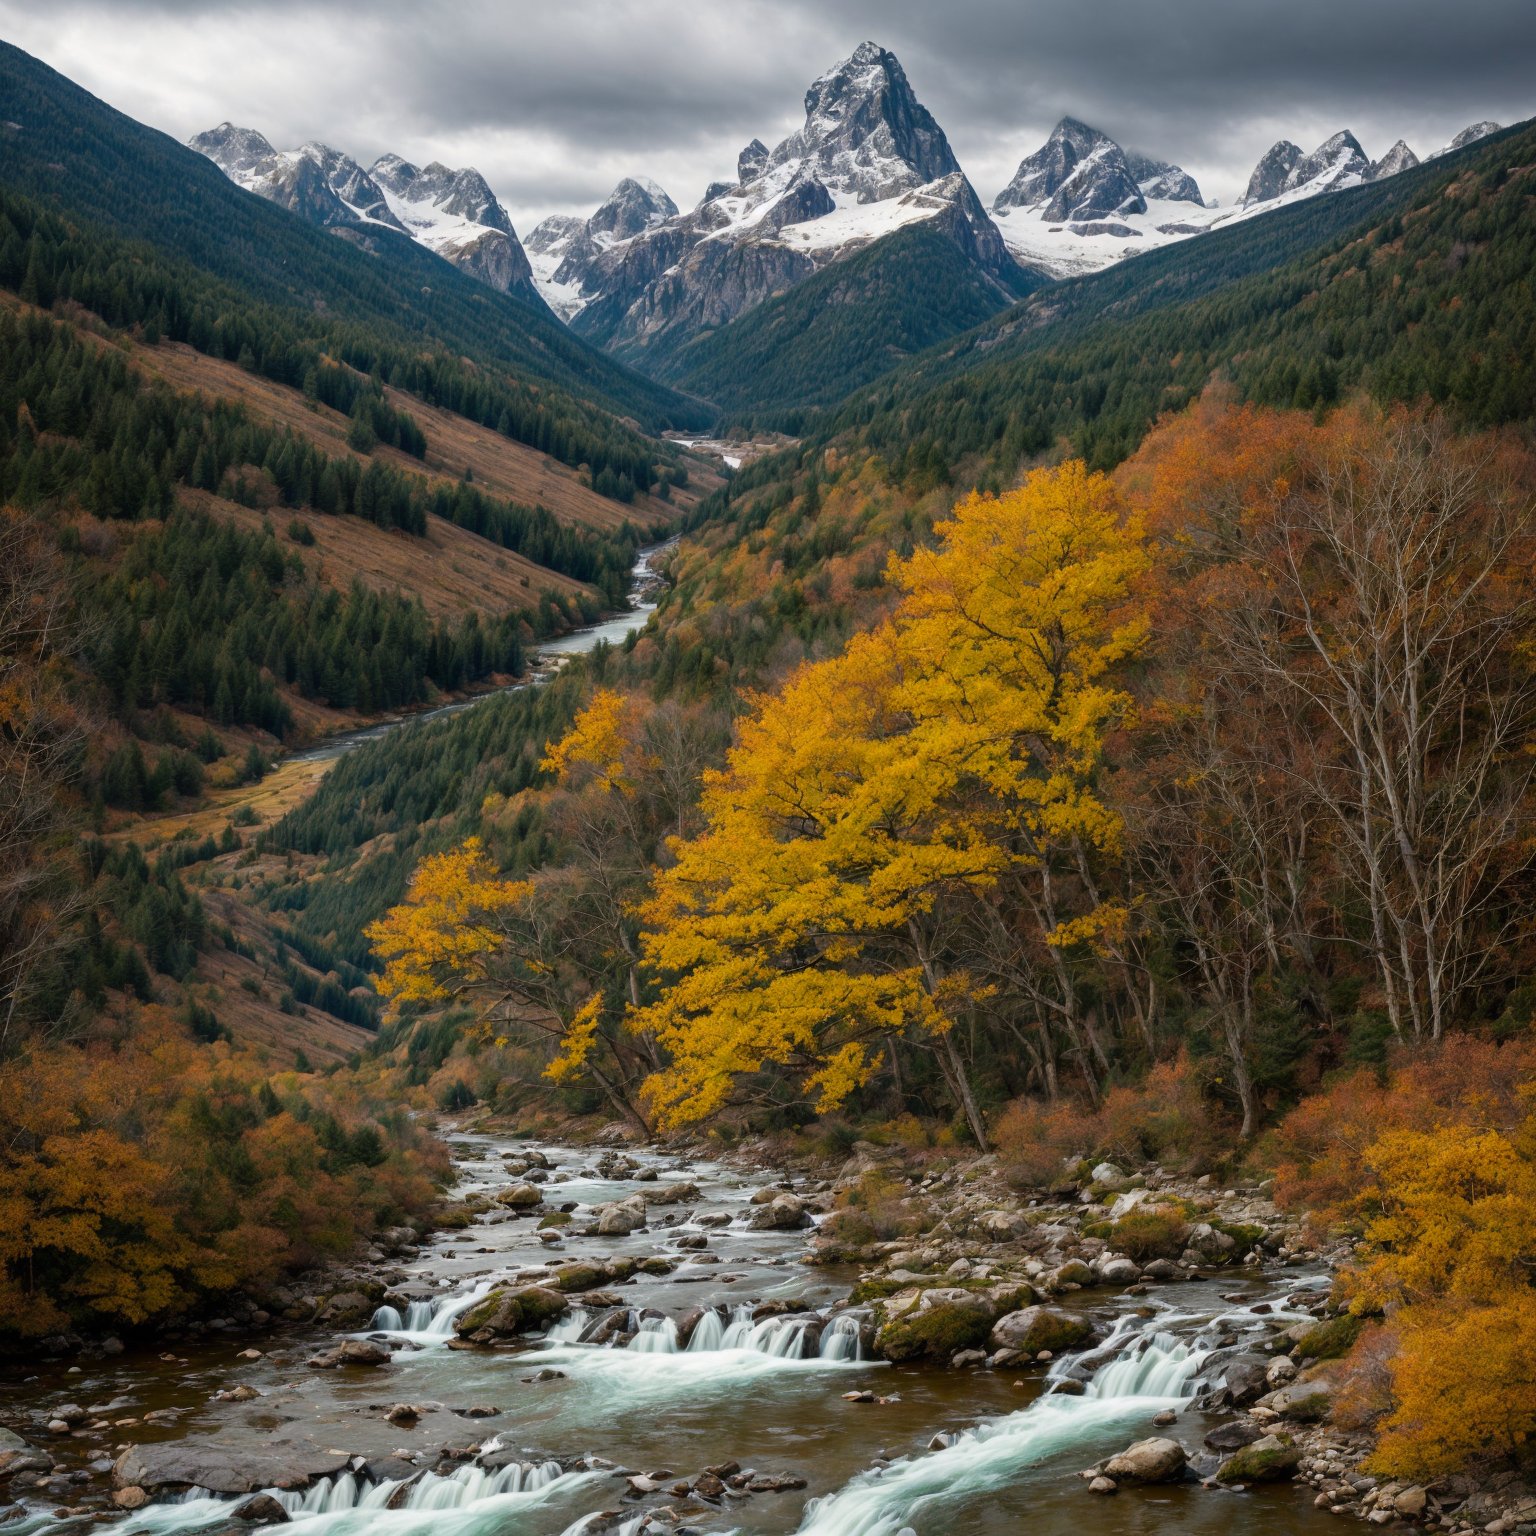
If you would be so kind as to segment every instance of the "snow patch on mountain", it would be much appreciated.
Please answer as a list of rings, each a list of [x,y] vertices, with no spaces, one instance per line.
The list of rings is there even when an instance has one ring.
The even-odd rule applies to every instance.
[[[346,153],[319,142],[306,143],[296,150],[277,151],[261,133],[227,123],[189,139],[189,147],[208,157],[236,183],[322,227],[377,226],[403,232],[471,275],[502,292],[533,282],[529,264],[509,217],[482,176],[473,169],[453,169],[435,161],[422,169],[396,155],[384,155],[366,170]]]

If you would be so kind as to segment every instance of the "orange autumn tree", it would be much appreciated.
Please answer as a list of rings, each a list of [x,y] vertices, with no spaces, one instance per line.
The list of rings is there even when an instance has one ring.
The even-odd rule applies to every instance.
[[[662,992],[631,1021],[661,1041],[672,1063],[647,1082],[647,1098],[667,1126],[705,1118],[733,1100],[750,1075],[784,1070],[819,1109],[832,1109],[869,1078],[897,1037],[931,1053],[955,1104],[979,1144],[988,1137],[953,1026],[978,1015],[992,993],[946,942],[976,904],[1019,871],[1043,869],[1059,848],[1114,850],[1120,821],[1099,796],[1095,781],[1106,734],[1128,705],[1111,672],[1141,646],[1146,628],[1130,597],[1147,561],[1142,536],[1106,480],[1070,462],[1001,497],[971,496],[937,530],[942,544],[891,567],[903,598],[891,620],[831,660],[804,666],[744,723],[725,770],[705,777],[702,834],[674,844],[675,866],[661,873],[646,909],[646,961]],[[1010,922],[1030,928],[1037,949],[1088,947],[1122,920],[1113,900],[1044,909],[1036,902],[1010,906]]]
[[[1536,1119],[1527,1087],[1525,1115],[1509,1127],[1446,1125],[1432,1131],[1394,1130],[1381,1137],[1366,1155],[1373,1181],[1363,1200],[1371,1210],[1363,1259],[1350,1279],[1357,1311],[1389,1306],[1398,1349],[1390,1364],[1393,1399],[1372,1464],[1385,1473],[1427,1477],[1457,1470],[1477,1459],[1513,1457],[1536,1438],[1536,1171]]]

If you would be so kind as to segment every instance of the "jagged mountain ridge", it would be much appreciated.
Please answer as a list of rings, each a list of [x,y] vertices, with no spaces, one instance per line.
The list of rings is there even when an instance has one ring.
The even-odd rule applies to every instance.
[[[569,320],[586,304],[590,276],[599,258],[679,215],[678,207],[664,189],[648,178],[623,178],[591,217],[586,220],[555,214],[534,227],[524,244],[533,268],[533,278],[546,302],[563,319]]]
[[[1401,138],[1376,162],[1370,159],[1352,132],[1342,129],[1308,154],[1290,140],[1280,140],[1260,158],[1237,205],[1225,209],[1205,204],[1195,180],[1177,166],[1123,149],[1107,135],[1069,116],[1058,123],[1043,147],[1027,157],[993,204],[993,216],[1017,262],[1054,279],[1101,270],[1126,256],[1160,247],[1302,199],[1384,179],[1420,164],[1413,150]],[[1479,122],[1459,134],[1452,145],[1459,149],[1496,130],[1499,125]]]
[[[366,170],[355,159],[330,145],[311,141],[292,151],[278,151],[260,132],[226,122],[189,140],[188,147],[206,156],[240,186],[322,227],[337,229],[378,224],[406,234],[472,276],[501,292],[532,288],[532,270],[509,216],[477,170],[451,168],[436,162],[420,168],[396,154],[385,154]]]
[[[550,305],[570,315],[577,332],[627,357],[669,353],[702,331],[728,323],[772,295],[785,291],[834,261],[912,223],[930,222],[997,283],[1000,303],[1010,298],[1015,265],[935,119],[917,99],[897,58],[868,41],[812,83],[804,99],[805,123],[771,150],[756,138],[738,156],[736,181],[713,183],[698,206],[603,245],[564,222],[537,230],[542,288]]]

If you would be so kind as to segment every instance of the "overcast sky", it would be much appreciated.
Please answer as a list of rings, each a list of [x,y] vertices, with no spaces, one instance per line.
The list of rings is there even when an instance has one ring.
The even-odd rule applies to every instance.
[[[1239,194],[1256,159],[1281,136],[1310,149],[1335,130],[1349,126],[1374,158],[1403,136],[1421,156],[1473,120],[1517,121],[1536,113],[1536,0],[855,0],[323,0],[0,0],[0,36],[32,52],[119,108],[182,139],[226,119],[262,130],[280,149],[321,138],[368,164],[381,152],[480,168],[524,232],[548,212],[588,213],[622,175],[650,175],[690,207],[712,179],[734,179],[736,151],[755,135],[771,146],[801,122],[807,84],[868,37],[893,50],[987,203],[1064,113],[1098,126],[1125,145],[1183,164],[1223,204]]]

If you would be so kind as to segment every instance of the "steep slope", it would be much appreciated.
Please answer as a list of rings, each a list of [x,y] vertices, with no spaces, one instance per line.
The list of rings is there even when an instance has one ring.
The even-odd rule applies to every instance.
[[[531,295],[497,295],[393,230],[376,224],[331,235],[241,190],[206,158],[117,112],[39,61],[0,42],[0,94],[7,103],[0,133],[0,184],[136,240],[236,287],[244,297],[285,309],[313,325],[362,325],[380,342],[419,351],[424,343],[633,417],[648,427],[700,425],[710,413],[637,375],[575,338]]]
[[[591,217],[585,221],[567,216],[554,215],[537,225],[525,243],[533,269],[534,283],[552,310],[568,322],[583,308],[593,294],[595,269],[600,259],[626,246],[631,240],[677,216],[679,209],[663,188],[648,179],[623,178]]]
[[[913,354],[980,323],[1040,284],[1022,269],[1012,280],[993,276],[930,222],[902,228],[877,244],[837,262],[787,292],[763,302],[720,329],[699,334],[669,359],[661,376],[714,401],[741,420],[798,434],[819,409],[835,406],[856,389],[908,360]]]
[[[842,461],[872,452],[897,465],[919,450],[926,472],[981,456],[1001,477],[1065,440],[1094,464],[1114,463],[1132,448],[1159,413],[1181,407],[1217,376],[1228,375],[1245,396],[1268,403],[1311,406],[1361,387],[1384,399],[1442,398],[1452,377],[1460,412],[1491,425],[1536,413],[1536,315],[1526,277],[1536,262],[1536,128],[1527,123],[1384,181],[1300,201],[1187,245],[1044,290],[965,336],[933,350],[851,398],[795,452],[745,468],[727,492],[745,498],[836,441]]]
[[[651,370],[666,367],[669,356],[700,331],[722,325],[851,253],[911,224],[930,223],[958,243],[972,261],[994,276],[1005,280],[1012,264],[998,233],[966,180],[939,125],[917,100],[897,58],[868,41],[813,83],[805,97],[805,123],[770,152],[755,139],[738,158],[736,183],[714,183],[697,209],[642,231],[598,255],[580,275],[582,305],[572,324],[579,333]]]

